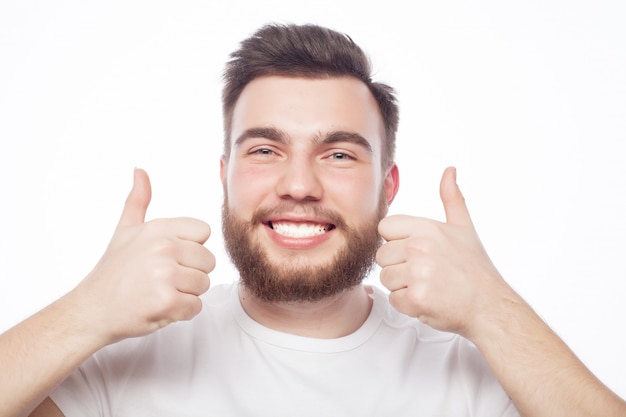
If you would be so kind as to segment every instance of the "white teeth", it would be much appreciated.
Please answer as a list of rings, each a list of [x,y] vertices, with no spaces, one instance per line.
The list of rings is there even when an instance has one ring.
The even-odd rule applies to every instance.
[[[299,238],[316,236],[327,232],[329,228],[329,225],[316,224],[300,223],[297,224],[293,223],[284,223],[272,222],[272,227],[275,232],[283,236]]]

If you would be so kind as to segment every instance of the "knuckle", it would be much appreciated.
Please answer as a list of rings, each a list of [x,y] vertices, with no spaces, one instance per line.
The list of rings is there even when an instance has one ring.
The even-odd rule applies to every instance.
[[[181,218],[181,220],[188,222],[188,224],[193,225],[193,226],[199,235],[203,236],[205,240],[209,238],[212,232],[211,228],[209,224],[199,219],[189,217]]]
[[[204,227],[204,233],[207,238],[211,236],[212,232],[211,228],[209,224],[205,222],[202,222]]]
[[[441,229],[441,223],[437,221],[434,220],[424,221],[423,227],[431,234],[436,234],[440,233]]]
[[[377,264],[382,265],[382,264],[384,261],[385,255],[384,257],[385,249],[384,251],[385,245],[382,245],[377,251],[375,255],[375,260]]]
[[[378,226],[378,230],[379,234],[383,235],[385,232],[387,228],[388,223],[390,222],[390,218],[389,216],[380,220]]]
[[[419,261],[409,262],[409,275],[415,279],[419,279],[423,281],[433,276],[434,268],[432,264],[425,259],[420,259]]]
[[[158,329],[162,329],[163,328],[176,321],[174,320],[173,320],[168,317],[166,317],[159,319],[156,323],[156,325]]]
[[[391,293],[389,297],[389,302],[395,309],[404,314],[413,317],[418,315],[420,310],[419,311],[419,306],[414,305],[410,303],[405,295],[400,296],[395,293]]]
[[[400,297],[395,292],[391,292],[388,297],[389,302],[393,307],[399,311],[404,313],[404,311],[401,307],[401,304],[399,299]]]
[[[426,293],[424,285],[414,286],[410,287],[406,295],[408,303],[412,306],[418,306],[422,307],[426,304],[425,301],[427,300]]]
[[[193,297],[189,302],[185,303],[185,305],[180,308],[179,312],[178,321],[185,320],[189,320],[199,314],[202,309],[202,301],[197,297]]]
[[[158,298],[158,304],[160,308],[166,315],[170,316],[172,312],[176,310],[178,303],[176,295],[176,291],[169,288],[160,291]]]
[[[206,271],[207,273],[212,271],[215,268],[216,264],[216,260],[215,255],[211,252],[207,250],[207,254],[206,267],[207,265]]]
[[[153,247],[156,254],[160,256],[173,257],[177,255],[178,251],[178,246],[174,239],[167,237],[163,237],[158,239],[153,243]]]
[[[426,240],[416,238],[412,238],[407,240],[406,244],[406,248],[409,253],[418,254],[426,254],[430,252],[430,243]]]
[[[406,240],[406,247],[407,251],[414,253],[416,252],[418,253],[422,252],[423,248],[425,244],[424,240],[413,237],[411,238]]]
[[[196,272],[196,273],[186,278],[188,282],[187,285],[188,288],[186,292],[197,296],[207,291],[210,287],[210,280],[207,274],[200,272]]]
[[[148,221],[143,224],[143,227],[146,233],[152,235],[157,234],[163,229],[164,225],[164,219],[155,219]]]
[[[173,279],[177,274],[178,266],[173,263],[167,262],[162,262],[159,266],[155,267],[153,271],[153,277],[156,281],[167,283],[171,283]]]
[[[389,270],[386,268],[382,268],[379,274],[379,279],[382,284],[386,287],[390,286],[389,285],[390,277]]]
[[[190,319],[194,317],[200,313],[203,307],[203,304],[200,298],[196,297],[195,299],[194,297],[194,302],[190,305],[188,317]]]
[[[209,289],[211,285],[211,280],[209,276],[207,275],[206,274],[203,278],[203,279],[201,282],[201,289],[200,293],[204,293],[209,290]]]

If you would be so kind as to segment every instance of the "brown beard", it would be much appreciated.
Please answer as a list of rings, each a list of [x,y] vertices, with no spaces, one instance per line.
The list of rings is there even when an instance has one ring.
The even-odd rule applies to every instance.
[[[338,214],[310,206],[304,207],[308,212],[331,219],[338,230],[346,236],[347,242],[327,264],[314,267],[285,262],[281,264],[272,263],[259,243],[252,240],[252,232],[269,213],[285,212],[289,209],[283,206],[270,210],[257,210],[250,221],[241,220],[230,210],[226,196],[222,209],[222,229],[227,251],[233,263],[239,271],[242,284],[261,300],[273,303],[278,302],[312,302],[336,295],[361,283],[374,266],[376,253],[382,242],[377,230],[379,222],[387,212],[387,203],[382,192],[377,213],[357,228],[349,228]]]

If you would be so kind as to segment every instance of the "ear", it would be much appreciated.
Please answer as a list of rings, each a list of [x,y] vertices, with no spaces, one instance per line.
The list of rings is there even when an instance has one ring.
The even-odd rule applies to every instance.
[[[220,177],[222,184],[225,184],[227,168],[227,165],[226,156],[222,155],[222,157],[220,159]]]
[[[399,187],[399,171],[397,165],[394,163],[387,171],[384,181],[384,190],[388,205],[390,205],[394,199],[398,191]]]

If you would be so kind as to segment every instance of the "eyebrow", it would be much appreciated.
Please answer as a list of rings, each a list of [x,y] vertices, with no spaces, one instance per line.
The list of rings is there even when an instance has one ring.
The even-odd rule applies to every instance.
[[[318,135],[314,142],[321,144],[330,144],[342,142],[346,142],[355,144],[360,146],[367,150],[369,153],[373,153],[372,147],[369,141],[361,135],[355,132],[347,131],[333,131],[325,135]]]
[[[370,142],[361,135],[355,132],[345,131],[333,131],[326,134],[319,133],[313,140],[313,144],[330,144],[344,142],[352,143],[361,146],[371,154],[373,151]],[[278,129],[270,127],[261,127],[257,128],[250,128],[243,132],[235,141],[234,145],[238,146],[246,140],[252,138],[263,138],[280,143],[287,144],[291,143],[289,136],[284,132]]]
[[[261,127],[257,128],[252,128],[248,129],[241,134],[235,141],[234,145],[237,146],[244,142],[246,140],[252,138],[263,138],[282,143],[289,144],[290,142],[289,138],[284,132],[274,128],[268,127]]]

